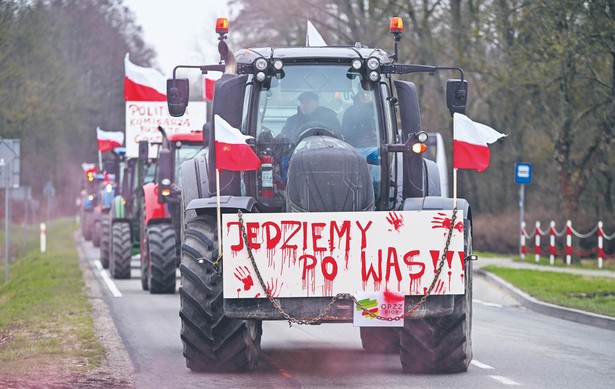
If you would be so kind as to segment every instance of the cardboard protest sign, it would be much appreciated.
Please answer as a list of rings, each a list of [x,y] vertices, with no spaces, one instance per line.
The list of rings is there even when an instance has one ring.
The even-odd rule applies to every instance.
[[[158,126],[162,126],[168,135],[179,133],[188,133],[197,131],[201,131],[206,120],[206,102],[191,101],[188,106],[185,113],[182,117],[173,117],[169,114],[166,101],[159,102],[153,101],[126,101],[126,153],[127,157],[138,157],[138,145],[140,140],[148,140],[150,144],[162,142],[162,136],[158,130]],[[149,157],[154,159],[157,155],[157,147],[149,147]]]

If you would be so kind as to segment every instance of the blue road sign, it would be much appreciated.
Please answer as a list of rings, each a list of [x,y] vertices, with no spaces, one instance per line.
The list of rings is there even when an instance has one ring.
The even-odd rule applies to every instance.
[[[532,163],[515,163],[515,182],[519,184],[530,184],[532,179]]]

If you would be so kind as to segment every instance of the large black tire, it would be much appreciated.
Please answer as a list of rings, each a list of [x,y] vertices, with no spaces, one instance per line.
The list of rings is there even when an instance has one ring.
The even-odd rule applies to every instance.
[[[147,291],[149,290],[149,265],[148,267],[149,259],[145,257],[146,253],[150,252],[149,251],[146,246],[145,251],[141,255],[140,265],[141,269],[140,281],[141,281],[142,290]]]
[[[109,262],[109,271],[112,277],[116,279],[129,279],[131,276],[131,236],[129,223],[115,221],[111,227],[111,239],[110,246],[111,248]]]
[[[140,267],[141,271],[140,278],[142,290],[147,291],[149,290],[149,270],[150,258],[149,243],[147,239],[146,240],[147,235],[145,219],[144,217],[140,217],[140,221],[139,230],[140,234],[139,237],[140,259]],[[145,208],[145,203],[143,203],[142,211],[141,216],[146,215]]]
[[[450,373],[466,372],[472,359],[471,325],[472,319],[472,262],[468,261],[465,265],[465,272],[466,294],[454,296],[454,312],[449,316],[416,320],[409,318],[405,319],[404,326],[400,330],[400,356],[403,372],[417,374]],[[464,230],[464,243],[466,257],[472,253],[471,223],[467,221]]]
[[[257,320],[248,320],[230,319],[224,315],[223,304],[223,276],[215,269],[214,264],[218,254],[216,227],[215,217],[200,215],[188,221],[184,233],[184,241],[182,246],[180,299],[181,337],[183,345],[183,353],[188,368],[197,371],[249,371],[254,369],[258,361],[262,331],[262,322]]]
[[[400,347],[400,337],[398,328],[386,327],[361,327],[360,332],[363,349],[367,352],[381,354],[395,354],[399,353]]]
[[[93,228],[94,216],[93,212],[89,212],[85,211],[83,212],[82,229],[82,233],[84,240],[88,241],[92,241]]]
[[[100,246],[100,260],[103,268],[107,269],[109,266],[110,240],[110,236],[111,232],[110,227],[110,215],[103,214],[101,217],[101,223]]]
[[[101,224],[100,220],[94,222],[93,230],[92,235],[92,242],[94,247],[100,247],[101,239]]]
[[[155,294],[170,294],[175,293],[176,285],[176,271],[177,267],[176,250],[176,236],[173,226],[169,223],[161,223],[148,226],[146,238],[147,240],[146,246],[150,263],[148,274],[148,284],[150,293]]]

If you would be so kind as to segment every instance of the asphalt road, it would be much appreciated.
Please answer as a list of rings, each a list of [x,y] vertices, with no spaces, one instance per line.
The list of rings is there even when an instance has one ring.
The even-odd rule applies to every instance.
[[[402,374],[398,356],[369,354],[362,351],[359,330],[350,324],[326,324],[318,326],[289,326],[287,322],[263,322],[262,357],[256,370],[250,373],[220,374],[192,373],[185,365],[180,337],[179,295],[151,295],[140,288],[138,260],[133,260],[131,280],[110,280],[103,270],[97,267],[98,251],[88,242],[81,242],[82,251],[93,268],[114,322],[134,369],[134,381],[137,388],[165,387],[182,388],[251,388],[255,387],[282,388],[316,387],[389,388],[489,388],[509,386],[522,386],[536,388],[611,388],[615,363],[615,337],[611,331],[539,314],[525,309],[503,291],[478,276],[474,278],[473,345],[474,359],[467,373],[431,376]]]

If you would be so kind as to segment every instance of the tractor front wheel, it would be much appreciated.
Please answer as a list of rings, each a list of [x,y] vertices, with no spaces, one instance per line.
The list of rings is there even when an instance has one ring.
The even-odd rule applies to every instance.
[[[187,367],[196,371],[249,371],[254,369],[259,358],[262,329],[262,322],[258,320],[248,320],[232,319],[225,316],[223,306],[223,279],[219,270],[214,264],[218,255],[216,224],[215,218],[207,215],[200,215],[187,221],[182,248],[182,258],[180,268],[181,275],[180,300],[181,336]]]
[[[129,223],[125,222],[114,222],[111,227],[110,258],[109,270],[113,278],[118,279],[129,279],[131,276],[131,236]]]
[[[148,285],[150,293],[155,294],[170,294],[175,293],[176,285],[176,271],[177,267],[176,250],[176,237],[174,229],[171,224],[163,223],[148,226],[146,237],[147,241],[145,246],[148,251],[147,256],[150,262],[148,270]]]

